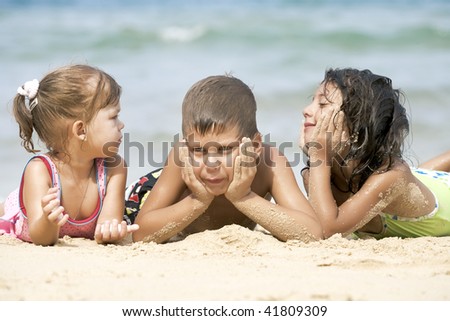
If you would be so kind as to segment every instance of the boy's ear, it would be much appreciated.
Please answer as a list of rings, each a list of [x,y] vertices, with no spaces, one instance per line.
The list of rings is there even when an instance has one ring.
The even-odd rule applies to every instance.
[[[255,149],[255,152],[260,156],[262,149],[262,137],[260,133],[256,133],[258,134],[255,134],[252,140],[253,145]]]
[[[84,122],[80,120],[78,120],[74,122],[72,126],[72,132],[75,137],[82,141],[85,141],[87,137],[87,130]]]

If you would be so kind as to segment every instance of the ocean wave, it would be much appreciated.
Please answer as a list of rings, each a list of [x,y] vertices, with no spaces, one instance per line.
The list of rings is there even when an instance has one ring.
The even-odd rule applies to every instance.
[[[163,29],[159,34],[160,38],[164,41],[171,42],[190,42],[194,40],[198,39],[205,34],[206,28],[201,26],[185,27],[172,26]]]

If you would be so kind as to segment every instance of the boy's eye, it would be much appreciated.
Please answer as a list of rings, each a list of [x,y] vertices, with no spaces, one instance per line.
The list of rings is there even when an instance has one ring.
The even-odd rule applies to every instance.
[[[223,146],[219,148],[218,153],[224,154],[228,154],[232,152],[233,152],[234,148],[238,147],[239,146],[234,146],[228,145],[230,146]]]
[[[192,147],[192,152],[197,154],[202,153],[206,152],[205,151],[202,147],[194,147],[193,149]]]
[[[202,155],[210,153],[213,154],[227,154],[232,152],[235,146],[221,146],[216,149],[208,150],[202,147],[195,147],[191,148],[191,152],[197,155]]]

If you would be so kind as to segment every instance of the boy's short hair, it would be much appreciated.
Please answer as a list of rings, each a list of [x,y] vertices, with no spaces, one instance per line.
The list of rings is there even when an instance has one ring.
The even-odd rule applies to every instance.
[[[253,138],[258,132],[256,121],[256,110],[257,108],[255,98],[250,88],[243,82],[237,78],[226,75],[221,75],[217,76],[211,76],[203,79],[194,84],[187,92],[183,101],[182,108],[182,130],[185,137],[193,131],[203,135],[211,132],[220,133],[232,127],[236,126],[239,132],[240,137],[246,137]]]

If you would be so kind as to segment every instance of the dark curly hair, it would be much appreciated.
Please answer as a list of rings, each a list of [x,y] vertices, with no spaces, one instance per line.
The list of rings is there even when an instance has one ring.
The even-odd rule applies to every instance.
[[[343,69],[327,69],[323,82],[325,87],[329,84],[337,86],[341,93],[343,102],[340,108],[344,113],[347,127],[349,128],[349,140],[350,148],[348,154],[344,158],[344,164],[351,160],[358,160],[357,164],[348,180],[348,192],[355,193],[374,172],[384,172],[391,169],[396,159],[402,159],[403,144],[409,132],[409,123],[405,109],[402,104],[405,96],[401,90],[393,89],[391,79],[383,76],[374,74],[368,70],[360,70],[349,68]]]

